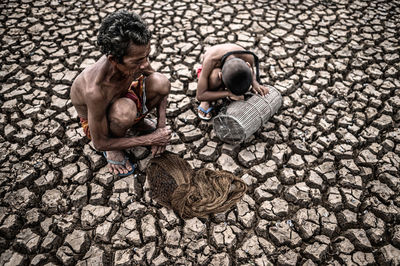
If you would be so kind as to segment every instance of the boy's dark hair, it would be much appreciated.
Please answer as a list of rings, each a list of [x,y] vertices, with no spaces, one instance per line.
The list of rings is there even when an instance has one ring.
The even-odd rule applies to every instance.
[[[104,19],[100,27],[97,39],[97,43],[102,53],[106,55],[113,55],[121,64],[123,58],[127,53],[127,49],[131,42],[136,45],[147,45],[150,41],[151,33],[147,27],[147,24],[135,13],[124,10],[120,10],[109,15]]]
[[[252,73],[249,67],[245,61],[239,58],[234,58],[227,60],[224,64],[222,68],[222,79],[227,89],[229,89],[233,94],[238,95],[242,95],[248,91],[252,82]]]

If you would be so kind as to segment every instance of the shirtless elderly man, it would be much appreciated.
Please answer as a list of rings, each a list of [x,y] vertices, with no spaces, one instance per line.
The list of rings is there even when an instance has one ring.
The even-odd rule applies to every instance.
[[[259,79],[258,58],[252,51],[247,51],[242,47],[237,44],[228,43],[215,45],[209,48],[204,55],[201,67],[197,71],[198,79],[196,99],[201,102],[198,108],[198,116],[203,120],[210,120],[212,107],[210,107],[210,102],[216,100],[228,97],[232,100],[238,100],[243,98],[243,94],[249,91],[250,87],[254,93],[264,96],[268,93],[268,88],[259,84]],[[256,72],[255,74],[252,67],[256,67]]]
[[[143,20],[137,14],[126,11],[117,11],[104,19],[99,30],[97,42],[103,55],[96,63],[86,68],[74,81],[71,88],[71,100],[80,118],[82,126],[87,137],[91,139],[96,149],[103,152],[108,162],[110,171],[121,176],[130,175],[134,169],[132,164],[124,153],[124,149],[140,146],[151,146],[153,156],[160,154],[164,151],[171,138],[171,131],[166,126],[166,111],[167,99],[170,89],[170,83],[166,77],[154,71],[149,63],[150,45],[151,34]],[[128,129],[144,130],[150,126],[149,120],[144,118],[150,110],[157,108],[157,125],[153,124],[153,131],[149,134],[127,138],[126,134]]]

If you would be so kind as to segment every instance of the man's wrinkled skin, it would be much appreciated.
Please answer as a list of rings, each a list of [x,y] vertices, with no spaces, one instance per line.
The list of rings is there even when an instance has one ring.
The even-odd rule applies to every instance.
[[[166,111],[167,99],[170,89],[170,83],[166,77],[152,69],[148,59],[150,52],[150,45],[136,45],[131,43],[121,63],[111,55],[101,57],[97,62],[83,71],[75,80],[71,88],[71,100],[80,117],[88,120],[91,136],[94,146],[98,151],[107,151],[107,159],[118,161],[123,161],[125,155],[123,150],[137,146],[151,146],[153,157],[161,154],[165,149],[171,137],[171,131],[166,126]],[[149,134],[136,137],[125,137],[127,130],[132,127],[137,113],[137,106],[131,99],[124,97],[133,81],[141,75],[145,75],[146,105],[149,111],[156,107],[158,117],[156,130]],[[126,173],[132,169],[128,160],[125,165],[108,164],[110,171],[115,174]]]

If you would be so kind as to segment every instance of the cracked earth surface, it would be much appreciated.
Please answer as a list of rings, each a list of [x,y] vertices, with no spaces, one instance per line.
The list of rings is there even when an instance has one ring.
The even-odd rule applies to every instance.
[[[318,265],[400,265],[400,78],[400,4],[396,1],[336,1],[332,0],[254,1],[125,1],[19,1],[7,0],[0,4],[1,81],[0,96],[0,265],[129,265],[133,264],[236,265]],[[150,158],[149,148],[139,147],[129,153],[139,168],[134,176],[118,178],[108,173],[105,160],[85,139],[69,97],[69,88],[77,74],[101,56],[95,45],[97,29],[102,18],[121,7],[135,11],[145,18],[153,32],[151,60],[153,67],[170,78],[172,85],[167,112],[168,122],[176,133],[168,149],[184,157],[195,168],[225,169],[238,175],[249,185],[248,192],[232,210],[203,219],[184,220],[151,200],[144,167]],[[195,70],[204,51],[212,44],[234,42],[256,53],[260,57],[262,83],[275,86],[283,95],[283,106],[275,116],[249,140],[240,145],[226,145],[217,139],[211,124],[200,122],[196,115],[195,91],[196,87]]]

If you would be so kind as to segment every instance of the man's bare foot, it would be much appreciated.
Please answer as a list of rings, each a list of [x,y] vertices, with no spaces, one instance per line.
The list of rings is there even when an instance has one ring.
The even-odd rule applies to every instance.
[[[211,108],[209,102],[203,101],[204,102],[200,102],[200,104],[198,108],[198,115],[201,119],[206,120],[210,120],[212,118],[211,114],[212,106]]]
[[[107,151],[106,153],[106,157],[108,164],[109,169],[111,173],[118,175],[122,175],[127,174],[133,169],[131,163],[127,157],[125,155],[123,151]]]

